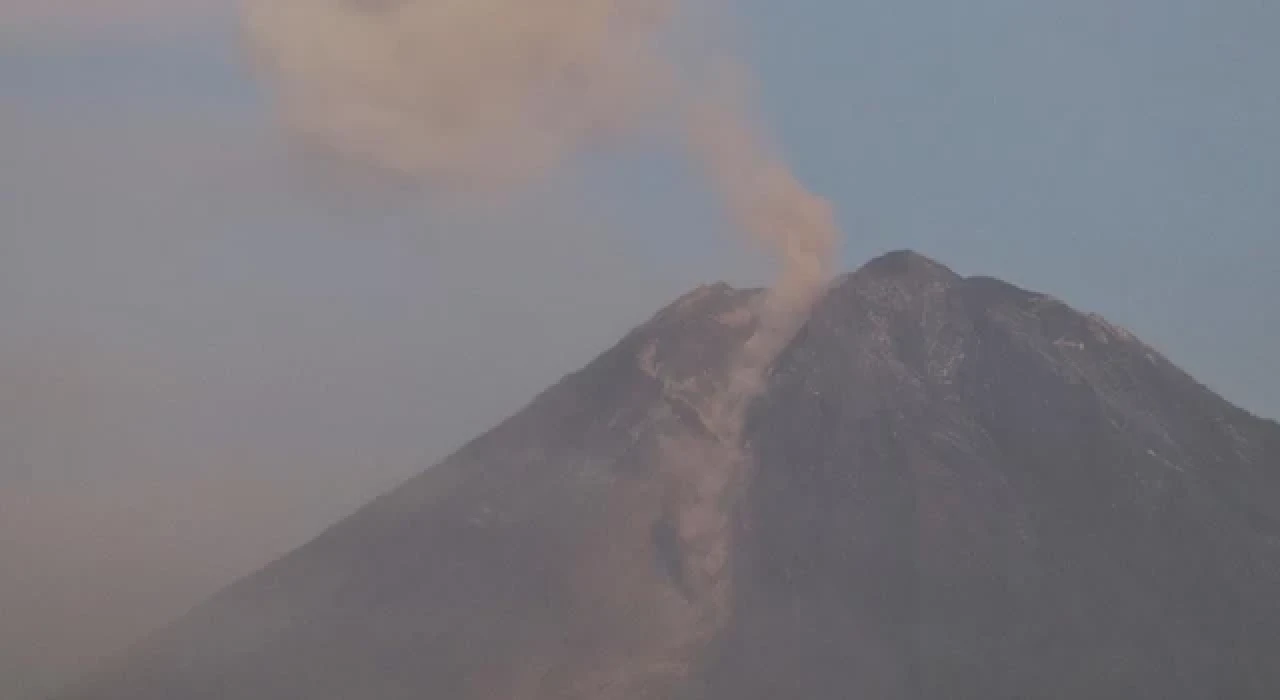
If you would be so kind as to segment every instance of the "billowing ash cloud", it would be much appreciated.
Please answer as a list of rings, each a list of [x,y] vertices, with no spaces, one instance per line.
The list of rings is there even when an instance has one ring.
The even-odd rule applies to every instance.
[[[664,134],[702,161],[740,227],[775,252],[783,266],[773,323],[794,316],[824,279],[838,236],[828,204],[805,190],[756,131],[743,89],[741,66],[719,55],[715,73],[695,58],[712,39],[678,0],[246,0],[246,25],[258,62],[276,88],[284,118],[307,142],[354,161],[422,179],[428,185],[456,193],[486,195],[533,182],[582,150],[646,134]]]
[[[424,178],[432,185],[468,190],[527,183],[588,144],[617,137],[649,120],[669,95],[669,67],[654,46],[674,13],[670,0],[248,0],[248,28],[262,64],[276,80],[288,120],[300,133],[342,155]]]

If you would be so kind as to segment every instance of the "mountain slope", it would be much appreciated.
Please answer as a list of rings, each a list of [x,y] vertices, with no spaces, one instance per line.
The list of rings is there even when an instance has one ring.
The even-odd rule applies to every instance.
[[[672,304],[584,369],[566,378],[496,429],[256,575],[242,581],[64,696],[70,700],[428,698],[681,698],[1130,698],[1275,697],[1280,687],[1280,428],[1234,408],[1126,332],[1047,297],[986,278],[962,278],[921,255],[891,253],[836,281],[771,371],[767,389],[750,410],[740,452],[746,463],[722,508],[734,524],[727,563],[733,583],[729,613],[707,638],[691,633],[704,609],[689,568],[680,493],[713,476],[726,448],[708,437],[700,402],[720,384],[729,359],[751,331],[753,292],[705,286]],[[671,436],[687,448],[673,460]]]

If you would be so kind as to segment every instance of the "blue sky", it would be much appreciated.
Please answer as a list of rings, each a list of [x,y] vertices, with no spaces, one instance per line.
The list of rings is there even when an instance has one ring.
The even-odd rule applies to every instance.
[[[1280,216],[1280,94],[1273,77],[1280,66],[1280,6],[1262,0],[1081,2],[986,0],[961,6],[934,0],[897,3],[749,0],[737,14],[748,58],[759,70],[764,111],[802,179],[835,202],[847,234],[846,265],[853,266],[882,250],[912,246],[967,273],[991,274],[1046,291],[1129,326],[1234,400],[1269,415],[1280,415],[1280,375],[1272,371],[1280,343]],[[29,119],[0,138],[42,144],[41,167],[70,187],[95,188],[79,157],[101,164],[120,157],[105,146],[129,131],[145,151],[143,134],[155,129],[182,147],[257,151],[238,166],[256,170],[274,136],[265,101],[243,63],[233,24],[215,3],[189,2],[131,30],[20,35],[0,47],[0,95]],[[599,215],[621,253],[658,268],[661,284],[686,284],[703,277],[741,277],[742,260],[718,264],[717,253],[733,242],[707,233],[715,222],[693,180],[659,157],[623,162],[599,189]],[[242,195],[297,221],[324,216],[311,200],[286,202],[287,175]],[[202,215],[272,235],[277,222],[247,220],[238,204]],[[149,163],[113,161],[112,176],[153,177]],[[34,236],[53,223],[33,211],[16,226]],[[36,187],[21,170],[9,169],[7,193]],[[226,163],[184,163],[176,151],[169,159],[185,170],[237,167]],[[96,220],[108,238],[123,215]],[[53,147],[69,134],[82,149]],[[203,184],[189,183],[191,198],[204,197]],[[386,218],[387,204],[368,216]]]
[[[771,113],[806,180],[838,201],[850,235],[850,263],[879,248],[912,245],[971,273],[989,273],[1048,292],[1130,327],[1229,398],[1272,416],[1280,416],[1280,384],[1274,358],[1280,355],[1280,191],[1280,91],[1274,77],[1280,69],[1280,4],[1254,1],[1198,2],[936,2],[873,3],[796,0],[783,11],[758,0],[750,3],[752,38]]]
[[[1280,415],[1280,380],[1272,369],[1280,344],[1280,277],[1280,94],[1273,77],[1280,64],[1280,7],[1260,0],[1231,0],[1213,4],[1145,0],[1128,3],[988,0],[957,6],[933,0],[891,4],[796,0],[784,5],[752,0],[739,11],[749,58],[759,70],[765,111],[804,182],[835,201],[847,234],[846,265],[854,265],[887,248],[915,247],[968,273],[993,274],[1052,293],[1130,326],[1228,396],[1267,415]],[[183,32],[114,29],[93,40],[43,35],[6,42],[0,53],[0,88],[7,103],[35,116],[37,135],[13,128],[0,139],[41,138],[111,141],[116,131],[159,129],[178,142],[228,140],[227,147],[258,148],[243,138],[270,139],[270,115],[239,54],[238,38],[224,14],[211,12],[204,25],[194,10],[179,15]],[[633,161],[600,199],[610,220],[649,220],[655,203],[668,210],[661,234],[617,235],[622,248],[640,247],[654,265],[676,265],[662,254],[685,259],[690,240],[699,248],[698,262],[674,281],[741,274],[735,264],[716,269],[716,248],[731,242],[690,231],[713,220],[691,183],[670,164]],[[114,158],[103,148],[88,156],[42,146],[45,170],[76,169],[80,187],[93,187],[75,157]],[[308,218],[310,202],[297,202],[288,215]],[[627,201],[624,188],[638,183],[646,193]],[[46,223],[33,213],[22,228],[39,229]],[[113,170],[148,166],[117,161]]]
[[[75,521],[65,517],[89,493],[100,500],[96,531],[138,526],[142,500],[234,511],[237,503],[191,497],[214,478],[231,493],[279,487],[292,519],[241,509],[241,526],[272,531],[174,587],[171,608],[297,541],[323,523],[483,431],[693,284],[718,279],[757,284],[764,267],[727,235],[695,179],[661,153],[599,159],[580,182],[483,217],[453,217],[404,196],[329,181],[297,162],[242,59],[234,25],[215,0],[174,5],[136,1],[131,21],[103,24],[100,16],[31,23],[42,3],[13,3],[0,10],[0,380],[11,389],[0,405],[0,482],[49,499],[29,531],[75,540]],[[746,57],[758,70],[764,115],[801,179],[834,202],[845,233],[846,268],[892,248],[915,248],[967,274],[989,274],[1047,293],[1126,325],[1227,398],[1273,418],[1280,412],[1280,87],[1280,3],[1263,0],[894,1],[744,0],[735,4]],[[41,666],[0,641],[0,669],[24,668],[34,688],[73,664],[73,654]],[[67,600],[120,600],[138,587],[123,579],[93,595],[68,588]],[[210,517],[200,537],[230,537],[227,523]],[[47,579],[27,591],[49,595]]]

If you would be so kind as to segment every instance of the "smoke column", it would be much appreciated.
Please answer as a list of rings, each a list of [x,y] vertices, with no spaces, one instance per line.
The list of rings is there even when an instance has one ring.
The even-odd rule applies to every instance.
[[[808,312],[829,275],[839,235],[829,203],[806,190],[780,159],[766,148],[767,143],[751,121],[745,93],[745,79],[731,62],[717,80],[710,81],[692,106],[688,123],[691,148],[703,163],[741,229],[772,252],[780,264],[779,276],[757,310],[757,330],[734,363],[728,385],[713,405],[715,430],[731,442],[736,440],[745,406],[761,389],[765,370],[805,321]]]
[[[773,152],[752,119],[746,70],[729,55],[707,56],[719,27],[682,11],[709,9],[707,1],[651,0],[246,0],[245,14],[250,43],[261,68],[275,86],[283,119],[304,142],[347,160],[409,176],[452,198],[490,198],[536,182],[571,157],[594,147],[654,133],[686,150],[701,166],[738,228],[779,261],[778,277],[755,311],[756,331],[733,361],[725,384],[698,409],[719,441],[674,434],[664,441],[664,470],[677,486],[673,512],[699,619],[674,647],[697,644],[724,621],[729,606],[731,503],[747,460],[739,448],[745,407],[762,388],[765,370],[801,326],[828,277],[839,235],[827,202],[807,191]]]

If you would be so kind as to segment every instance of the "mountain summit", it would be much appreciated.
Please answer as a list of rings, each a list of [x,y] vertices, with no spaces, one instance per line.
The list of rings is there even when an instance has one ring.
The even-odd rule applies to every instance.
[[[66,700],[664,700],[1112,698],[1276,698],[1280,689],[1280,427],[1230,405],[1127,331],[1047,296],[982,277],[965,278],[918,253],[892,252],[833,282],[798,335],[771,366],[765,389],[750,406],[739,446],[719,444],[700,410],[752,329],[757,291],[703,286],[668,306],[582,370],[563,379],[494,430],[265,569],[239,582],[65,695]],[[707,576],[723,582],[724,613],[706,618]],[[725,533],[692,557],[692,534]],[[740,469],[711,470],[730,448]],[[715,493],[714,507],[695,509],[699,493]],[[728,527],[701,527],[720,517]]]

